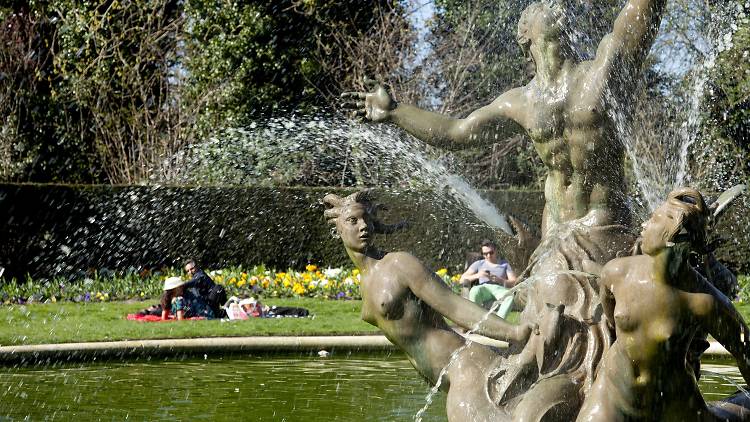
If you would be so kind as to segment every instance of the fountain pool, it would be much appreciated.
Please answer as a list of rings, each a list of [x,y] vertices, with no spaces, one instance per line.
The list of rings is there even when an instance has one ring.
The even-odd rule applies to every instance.
[[[149,420],[154,421],[188,419],[194,420],[315,421],[411,421],[422,406],[429,387],[416,373],[404,355],[355,355],[334,356],[324,359],[308,355],[276,355],[215,358],[93,362],[39,367],[0,368],[0,420]],[[704,363],[700,386],[706,400],[718,399],[737,391],[732,382],[743,383],[742,377],[730,361],[707,359]],[[445,395],[438,395],[424,416],[426,420],[445,421]]]

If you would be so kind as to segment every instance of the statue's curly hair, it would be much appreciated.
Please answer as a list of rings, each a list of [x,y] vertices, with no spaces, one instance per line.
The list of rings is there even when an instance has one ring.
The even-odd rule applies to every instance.
[[[373,218],[374,230],[374,234],[389,234],[406,227],[406,223],[402,222],[390,225],[382,223],[378,217],[378,211],[388,209],[381,204],[375,203],[375,196],[372,190],[362,190],[344,197],[334,194],[328,194],[323,198],[323,202],[328,208],[324,211],[324,216],[329,224],[335,227],[337,219],[340,217],[341,213],[345,207],[356,203],[364,206],[367,213]]]
[[[695,252],[704,253],[708,252],[707,229],[711,216],[710,211],[701,193],[697,189],[686,187],[681,187],[670,192],[663,206],[666,206],[668,212],[674,219],[673,227],[669,227],[667,233],[667,240],[676,242],[688,240]]]

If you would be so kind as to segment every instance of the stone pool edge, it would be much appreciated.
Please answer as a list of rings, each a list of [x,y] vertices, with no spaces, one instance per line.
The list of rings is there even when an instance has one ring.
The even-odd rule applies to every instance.
[[[237,353],[316,353],[322,350],[332,353],[363,352],[397,352],[398,348],[383,335],[363,335],[361,336],[266,336],[244,337],[224,337],[181,339],[133,340],[102,342],[70,343],[13,346],[0,346],[0,366],[17,365],[32,365],[97,360],[209,355],[213,357],[221,355]],[[497,347],[507,347],[506,343],[471,334],[469,339]],[[724,356],[729,354],[720,344],[712,342],[705,355]]]

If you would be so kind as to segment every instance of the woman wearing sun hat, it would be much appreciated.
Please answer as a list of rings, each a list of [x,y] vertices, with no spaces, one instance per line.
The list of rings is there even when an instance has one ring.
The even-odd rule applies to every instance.
[[[168,319],[170,312],[174,313],[178,320],[194,317],[204,317],[208,319],[214,318],[215,316],[211,308],[205,300],[192,288],[184,288],[187,281],[178,276],[166,278],[164,285],[164,292],[160,302],[162,310],[161,318],[164,320]]]

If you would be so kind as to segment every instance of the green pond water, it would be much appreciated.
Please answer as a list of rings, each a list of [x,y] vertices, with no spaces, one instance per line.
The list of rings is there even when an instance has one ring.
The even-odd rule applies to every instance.
[[[0,421],[44,420],[162,421],[166,420],[293,421],[315,422],[320,421],[411,421],[424,403],[430,388],[419,377],[403,355],[346,355],[323,358],[307,355],[279,356],[238,356],[219,358],[93,362],[40,367],[0,368]],[[702,368],[707,371],[701,379],[701,388],[708,401],[733,393],[737,389],[731,382],[742,383],[741,375],[728,361],[706,361]],[[445,421],[445,396],[440,392],[425,415],[424,421]]]

